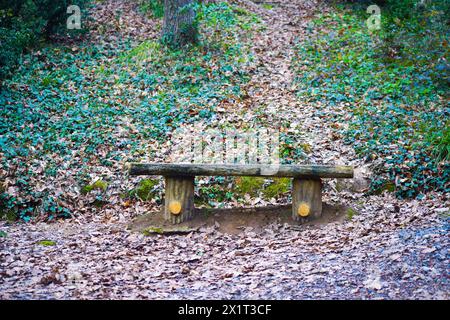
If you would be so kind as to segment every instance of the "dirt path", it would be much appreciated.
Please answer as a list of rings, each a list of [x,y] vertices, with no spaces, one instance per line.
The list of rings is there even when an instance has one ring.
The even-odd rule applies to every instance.
[[[448,217],[442,195],[432,194],[422,200],[401,201],[388,194],[367,197],[360,194],[337,190],[333,181],[326,185],[324,198],[326,202],[352,205],[358,213],[350,219],[341,220],[319,226],[292,226],[273,223],[258,234],[251,227],[238,234],[223,234],[216,225],[188,235],[148,236],[126,230],[126,219],[115,223],[79,222],[75,219],[48,224],[12,224],[0,223],[0,229],[7,235],[0,238],[0,298],[50,299],[57,298],[75,299],[186,298],[194,299],[229,298],[302,299],[322,298],[345,299],[390,299],[449,298]],[[293,76],[289,67],[294,51],[293,45],[304,36],[305,24],[317,5],[315,1],[284,1],[270,10],[246,1],[236,1],[264,18],[267,28],[254,41],[257,58],[257,68],[248,87],[249,97],[235,113],[245,113],[248,118],[264,115],[270,121],[286,119],[301,127],[313,149],[308,160],[319,163],[342,163],[360,165],[352,150],[330,136],[329,123],[332,114],[340,111],[330,109],[322,116],[317,115],[317,106],[304,104],[296,98],[292,82]],[[41,243],[47,239],[54,242]]]

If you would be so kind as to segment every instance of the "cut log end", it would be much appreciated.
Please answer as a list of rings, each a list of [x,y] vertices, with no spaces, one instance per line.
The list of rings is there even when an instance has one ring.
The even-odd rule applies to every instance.
[[[307,217],[309,215],[310,211],[310,207],[309,205],[305,203],[301,203],[298,208],[297,212],[299,216],[303,217]]]

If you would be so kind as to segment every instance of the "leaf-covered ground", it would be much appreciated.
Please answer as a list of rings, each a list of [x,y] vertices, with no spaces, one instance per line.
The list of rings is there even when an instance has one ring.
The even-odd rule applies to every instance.
[[[77,223],[73,221],[64,221],[52,224],[14,225],[3,225],[0,246],[0,298],[5,299],[141,299],[147,298],[233,299],[448,299],[450,285],[448,281],[449,264],[448,213],[444,219],[442,210],[422,202],[403,202],[392,205],[395,200],[388,196],[365,202],[365,209],[351,221],[330,224],[317,228],[303,228],[296,230],[291,227],[274,224],[258,235],[250,228],[237,235],[223,234],[211,227],[188,235],[160,236],[153,237],[126,231],[124,223]]]
[[[290,1],[261,5],[246,0],[204,7],[202,51],[193,47],[185,53],[167,51],[157,43],[161,19],[142,14],[137,3],[112,0],[97,3],[92,12],[91,30],[85,40],[41,49],[28,55],[14,78],[5,83],[1,96],[3,107],[1,117],[2,211],[5,216],[18,214],[24,220],[34,218],[31,223],[0,223],[0,297],[35,299],[68,298],[329,298],[449,299],[448,217],[449,202],[447,193],[433,191],[416,200],[400,200],[386,190],[377,196],[367,194],[373,167],[357,154],[335,127],[345,126],[348,109],[339,104],[311,100],[299,94],[298,71],[298,48],[307,43],[312,28],[323,30],[310,22],[325,15],[333,15],[335,9],[315,1]],[[358,168],[354,182],[326,181],[323,199],[328,204],[346,205],[352,208],[345,220],[315,227],[279,225],[275,222],[260,234],[249,228],[237,235],[224,234],[211,227],[186,235],[149,237],[126,230],[127,223],[134,217],[150,210],[159,210],[162,181],[127,177],[123,166],[126,161],[167,161],[170,144],[168,140],[174,128],[200,122],[214,128],[230,123],[239,128],[276,125],[283,133],[282,155],[284,160],[353,165]],[[231,181],[237,186],[230,196],[225,193],[230,181],[197,180],[196,193],[204,201],[198,205],[231,206],[285,203],[290,199],[285,185],[270,189],[277,182]],[[299,68],[307,75],[311,66]],[[72,219],[60,220],[55,218],[69,215]],[[55,222],[38,222],[50,218]]]
[[[309,101],[322,101],[327,107],[331,105],[341,109],[343,114],[335,118],[337,132],[343,135],[345,142],[352,145],[360,157],[372,162],[377,175],[371,183],[371,192],[392,191],[400,197],[421,197],[430,190],[450,191],[450,131],[448,94],[450,58],[447,41],[450,31],[445,17],[450,7],[449,2],[439,0],[425,6],[415,5],[413,1],[390,2],[392,7],[382,8],[381,30],[370,31],[366,24],[367,14],[363,5],[339,3],[333,11],[322,11],[311,22],[308,28],[308,40],[297,45],[294,63],[299,98]]]

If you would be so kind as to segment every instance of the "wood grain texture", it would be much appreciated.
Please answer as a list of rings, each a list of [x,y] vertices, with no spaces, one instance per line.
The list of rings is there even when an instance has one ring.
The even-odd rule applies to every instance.
[[[195,22],[195,11],[193,7],[195,1],[191,0],[164,0],[164,15],[162,31],[163,40],[170,45],[178,47],[188,43],[194,43],[197,41],[198,31]]]
[[[183,222],[190,219],[192,217],[194,210],[194,177],[187,177],[185,176],[181,177],[165,176],[165,192],[164,219],[170,221],[175,224]]]
[[[196,164],[158,163],[130,163],[129,170],[130,175],[152,175],[175,176],[256,176],[279,177],[310,178],[353,178],[353,167],[349,166],[306,165],[281,165],[243,164]]]
[[[299,221],[303,219],[315,219],[321,217],[322,211],[322,183],[320,179],[312,179],[308,180],[304,179],[295,178],[293,179],[292,194],[292,216],[295,221]]]

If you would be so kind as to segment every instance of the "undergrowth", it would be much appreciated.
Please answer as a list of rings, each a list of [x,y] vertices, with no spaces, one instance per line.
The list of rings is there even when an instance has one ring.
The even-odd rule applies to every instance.
[[[416,1],[386,1],[386,5],[381,7],[381,30],[370,31],[366,25],[367,18],[366,5],[336,3],[333,11],[328,14],[318,14],[308,29],[316,32],[307,42],[298,45],[294,65],[297,75],[296,80],[300,87],[298,94],[300,99],[312,101],[323,101],[327,107],[340,106],[349,117],[348,126],[340,126],[346,142],[352,145],[360,156],[374,162],[375,173],[370,190],[377,192],[392,188],[399,197],[421,197],[430,190],[449,191],[450,167],[449,162],[450,152],[450,111],[448,103],[449,67],[449,49],[447,41],[450,35],[447,20],[450,2],[441,0],[418,5]],[[347,121],[340,116],[330,120],[340,123]]]

